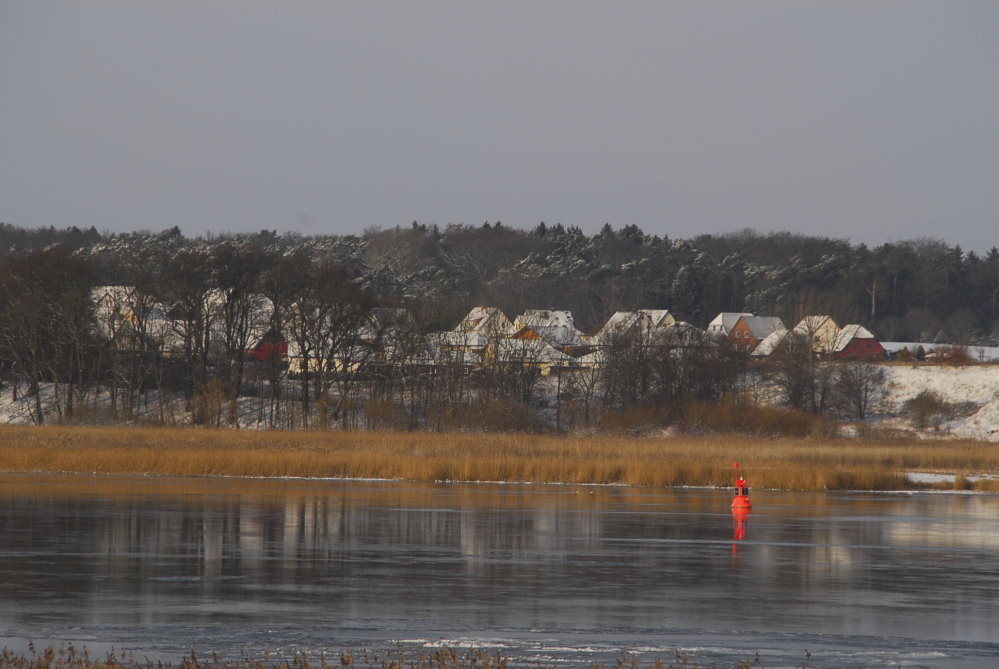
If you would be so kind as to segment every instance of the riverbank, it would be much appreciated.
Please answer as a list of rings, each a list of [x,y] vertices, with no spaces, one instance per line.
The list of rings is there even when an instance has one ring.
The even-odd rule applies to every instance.
[[[735,435],[641,438],[449,433],[239,431],[183,428],[63,427],[0,426],[0,472],[61,472],[187,476],[346,478],[376,478],[424,481],[488,481],[655,486],[729,486],[733,479],[732,462],[737,461],[752,487],[794,490],[902,490],[941,487],[999,492],[999,483],[990,476],[999,472],[999,448],[979,441],[878,441],[818,439],[764,439]],[[908,478],[908,472],[929,472],[952,475],[953,479],[939,484]]]
[[[381,657],[367,652],[344,653],[335,658],[322,655],[314,657],[299,653],[290,661],[283,660],[271,661],[246,658],[232,659],[216,656],[201,659],[192,654],[176,663],[156,663],[157,669],[332,669],[336,667],[343,669],[516,669],[523,666],[532,669],[557,669],[562,664],[520,660],[476,649],[460,650],[445,647],[414,657],[407,657],[400,652]],[[102,658],[74,648],[47,649],[32,655],[15,654],[4,649],[0,654],[0,669],[48,669],[54,665],[62,669],[150,669],[152,662],[125,655],[117,655],[112,652]],[[640,664],[625,652],[613,667],[617,669],[638,669],[644,665],[652,669],[665,669],[667,664],[657,659],[646,665]],[[699,666],[688,653],[676,650],[668,665],[677,669]],[[753,662],[739,660],[731,669],[746,669],[763,666],[758,659]],[[609,669],[608,665],[597,663],[587,665],[588,669]]]

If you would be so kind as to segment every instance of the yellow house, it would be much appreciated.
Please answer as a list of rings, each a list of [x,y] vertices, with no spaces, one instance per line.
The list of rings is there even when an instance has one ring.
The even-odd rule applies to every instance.
[[[794,328],[793,332],[806,338],[810,343],[812,351],[817,354],[830,354],[834,352],[840,328],[830,316],[824,315],[810,315],[802,319]]]

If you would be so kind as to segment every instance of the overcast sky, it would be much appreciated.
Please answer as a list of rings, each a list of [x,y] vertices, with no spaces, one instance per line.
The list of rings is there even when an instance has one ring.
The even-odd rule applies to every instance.
[[[270,0],[0,0],[0,221],[24,227],[77,225],[111,231],[158,230],[177,225],[187,234],[268,230],[344,234],[396,225],[496,221],[518,228],[557,222],[595,232],[606,222],[675,238],[750,228],[843,238],[870,245],[929,236],[981,252],[999,243],[999,1],[731,1],[524,1],[274,2]]]

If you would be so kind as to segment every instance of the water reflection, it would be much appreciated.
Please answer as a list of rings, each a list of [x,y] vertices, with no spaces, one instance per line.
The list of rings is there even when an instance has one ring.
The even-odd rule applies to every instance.
[[[829,644],[833,635],[848,635],[850,648],[866,642],[882,649],[888,636],[941,648],[963,643],[988,644],[999,635],[999,578],[993,566],[997,499],[991,496],[755,493],[753,513],[731,511],[728,491],[553,486],[439,485],[382,482],[205,480],[93,477],[4,476],[0,478],[0,637],[84,638],[179,653],[195,645],[228,652],[292,643],[309,648],[390,646],[403,639],[515,639],[525,647],[541,638],[566,647],[607,645],[612,657],[622,645],[654,648],[716,633],[740,645],[752,641],[779,653],[783,644]],[[730,606],[734,595],[752,614]]]
[[[734,556],[738,551],[738,543],[746,539],[747,523],[751,510],[747,508],[736,508],[731,510],[734,524],[732,552]]]

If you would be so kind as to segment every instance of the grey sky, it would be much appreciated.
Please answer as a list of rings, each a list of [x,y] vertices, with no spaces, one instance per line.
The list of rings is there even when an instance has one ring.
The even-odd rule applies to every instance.
[[[26,227],[75,225],[115,231],[179,227],[187,234],[268,229],[341,234],[400,224],[496,221],[518,228],[557,222],[595,232],[605,222],[680,238],[750,228],[836,237],[871,244],[932,236],[977,252],[999,244],[999,3],[993,0],[813,2],[732,1],[385,2],[225,0],[0,0],[0,221]]]

